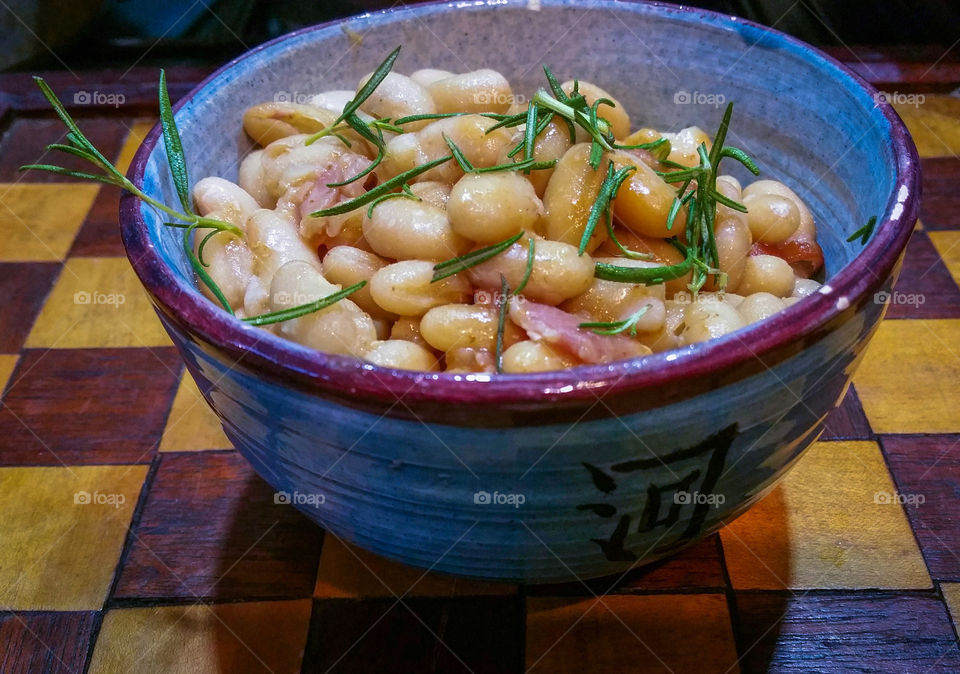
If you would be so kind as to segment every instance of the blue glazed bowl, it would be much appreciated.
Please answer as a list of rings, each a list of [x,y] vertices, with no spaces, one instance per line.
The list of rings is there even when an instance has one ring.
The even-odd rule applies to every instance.
[[[232,442],[268,481],[323,527],[369,550],[419,567],[474,577],[544,582],[611,574],[662,557],[719,527],[760,499],[820,434],[824,417],[840,399],[883,311],[873,294],[889,288],[915,221],[919,194],[918,159],[902,122],[872,88],[826,55],[776,31],[717,14],[664,5],[500,0],[493,2],[431,4],[366,15],[297,32],[257,48],[218,71],[181,102],[176,113],[193,179],[209,174],[235,179],[238,160],[251,148],[240,127],[244,108],[274,98],[351,87],[399,43],[404,46],[397,70],[438,67],[459,71],[487,67],[503,71],[519,93],[542,85],[541,65],[547,63],[563,78],[576,76],[600,84],[623,102],[636,124],[669,130],[692,124],[715,129],[722,114],[719,98],[737,101],[730,141],[756,157],[765,177],[786,181],[802,196],[815,214],[826,261],[827,284],[817,293],[762,323],[717,340],[634,360],[534,375],[468,376],[392,371],[350,358],[319,353],[243,324],[200,296],[176,232],[165,228],[154,213],[129,196],[121,204],[121,225],[127,253],[175,344]],[[136,154],[129,177],[149,194],[176,203],[157,127]],[[845,240],[872,216],[878,216],[877,231],[866,246]]]

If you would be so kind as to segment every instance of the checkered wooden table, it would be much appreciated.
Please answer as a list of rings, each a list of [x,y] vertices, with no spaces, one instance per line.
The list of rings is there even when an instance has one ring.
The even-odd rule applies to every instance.
[[[24,76],[0,77],[0,387],[0,672],[422,672],[847,671],[960,671],[955,621],[960,619],[960,162],[960,99],[937,93],[957,85],[956,63],[943,63],[923,74],[923,64],[860,63],[846,55],[862,73],[902,92],[926,92],[924,104],[900,106],[924,158],[923,222],[911,241],[893,302],[841,407],[829,418],[825,434],[770,496],[727,528],[665,562],[614,580],[522,588],[437,577],[375,557],[326,534],[288,506],[274,504],[272,491],[230,446],[160,326],[125,258],[116,230],[117,190],[15,171],[63,133]],[[153,121],[155,72],[52,77],[67,102],[75,91],[125,91],[128,99],[117,108],[75,107],[82,126],[104,151],[125,166]],[[174,71],[172,96],[180,96],[200,72]]]

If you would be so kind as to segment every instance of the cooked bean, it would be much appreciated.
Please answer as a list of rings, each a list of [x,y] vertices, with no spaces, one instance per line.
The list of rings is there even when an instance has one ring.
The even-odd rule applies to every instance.
[[[267,188],[264,176],[263,163],[264,152],[261,148],[250,153],[242,160],[238,169],[238,184],[257,201],[261,208],[272,208],[276,202],[276,197],[272,196]]]
[[[296,224],[273,211],[265,209],[259,209],[248,219],[246,232],[247,243],[256,258],[255,270],[268,284],[278,268],[294,260],[303,260],[319,271],[320,265],[316,252],[305,245],[298,233]]]
[[[411,341],[424,346],[427,345],[420,332],[420,317],[414,316],[403,316],[398,318],[393,324],[390,331],[390,339]]]
[[[411,192],[428,204],[440,209],[446,209],[452,187],[445,183],[434,181],[415,182],[410,186]]]
[[[790,237],[800,227],[800,212],[794,200],[783,196],[772,194],[750,194],[744,200],[744,205],[748,208],[747,221],[754,240],[771,244],[778,244]]]
[[[492,306],[457,304],[447,304],[432,308],[423,315],[420,324],[420,331],[425,341],[433,348],[446,352],[458,348],[470,347],[481,348],[494,348],[498,329],[498,313]]]
[[[364,102],[362,108],[374,117],[396,119],[407,116],[436,113],[436,107],[428,90],[411,78],[391,71]],[[416,130],[426,125],[426,120],[405,125],[405,130]],[[358,90],[364,86],[371,75],[366,75],[358,84]]]
[[[421,69],[411,73],[410,78],[422,86],[429,89],[430,85],[440,80],[452,77],[454,73],[444,70],[427,68],[429,69]]]
[[[564,302],[561,307],[564,311],[589,317],[591,321],[611,322],[624,320],[637,310],[646,300],[655,299],[663,301],[665,288],[662,284],[647,286],[641,284],[623,283],[594,278],[589,288],[583,293]],[[618,258],[596,258],[595,262],[635,267],[656,267],[658,263]]]
[[[655,353],[676,348],[684,345],[681,337],[685,319],[686,303],[668,300],[664,304],[665,315],[663,324],[658,331],[647,334],[642,333],[638,335],[638,339],[649,346]]]
[[[807,234],[809,238],[815,237],[815,229],[813,215],[800,197],[791,189],[781,182],[773,180],[758,180],[745,187],[743,191],[743,198],[746,199],[765,194],[786,197],[792,200],[799,211],[800,219],[797,231]]]
[[[593,282],[594,264],[590,255],[578,256],[576,247],[557,241],[536,239],[534,261],[529,281],[521,293],[527,298],[542,303],[554,305],[585,292]],[[469,277],[476,286],[489,290],[498,291],[501,287],[501,274],[506,279],[510,288],[516,288],[520,283],[527,269],[528,245],[526,239],[521,239],[503,253],[468,270]]]
[[[435,371],[439,369],[436,356],[429,350],[414,342],[396,339],[374,341],[363,354],[364,359],[378,366],[396,369],[419,371]]]
[[[328,251],[322,260],[322,272],[329,281],[347,287],[354,285],[362,281],[369,281],[375,272],[386,266],[389,262],[373,253],[349,246],[335,246]],[[350,299],[376,319],[395,319],[395,315],[385,311],[372,300],[369,284],[350,295]]]
[[[493,70],[483,69],[471,72],[452,76],[436,80],[428,85],[428,90],[436,105],[438,112],[442,113],[463,112],[485,112],[504,113],[514,100],[509,82],[499,73]]]
[[[231,307],[236,310],[244,305],[244,296],[254,270],[254,256],[244,240],[228,232],[221,232],[214,235],[204,246],[202,259],[207,264],[206,271],[221,290]],[[194,253],[198,252],[200,243],[211,230],[196,230],[194,237]],[[203,293],[212,301],[219,303],[215,295],[201,282],[200,287]],[[227,218],[216,211],[207,214],[211,217],[222,219]]]
[[[276,324],[278,333],[300,343],[327,353],[362,356],[377,338],[376,328],[370,316],[348,298],[319,311]],[[339,286],[331,284],[311,265],[302,261],[292,261],[282,266],[274,275],[270,290],[272,310],[279,310],[318,300],[339,290]]]
[[[614,107],[604,104],[598,108],[598,117],[602,117],[609,122],[614,135],[616,139],[626,138],[630,133],[630,122],[628,114],[621,103],[605,90],[594,84],[583,80],[578,80],[578,91],[583,95],[587,102],[591,107],[598,99],[605,98],[615,103]],[[569,80],[560,85],[562,89],[568,94],[572,93],[574,85],[574,80]],[[584,130],[578,128],[578,134]],[[577,138],[584,141],[589,138]]]
[[[558,162],[546,187],[543,197],[544,215],[543,219],[544,235],[549,239],[579,246],[590,212],[606,174],[606,163],[602,164],[599,170],[593,170],[589,164],[590,144],[581,143],[571,147]],[[592,252],[608,237],[605,227],[601,225],[596,228],[587,248],[587,252]]]
[[[744,321],[736,309],[728,303],[724,302],[714,295],[702,294],[696,302],[687,305],[684,317],[684,327],[681,337],[683,343],[687,345],[719,337],[734,331],[744,326]]]
[[[333,90],[317,94],[311,97],[309,101],[310,105],[327,110],[339,116],[348,103],[350,103],[355,96],[355,91],[344,89],[342,90]]]
[[[791,296],[794,297],[801,298],[809,296],[818,291],[822,284],[812,279],[796,278],[794,284]]]
[[[736,309],[743,319],[745,323],[753,323],[769,317],[785,308],[784,302],[778,297],[766,292],[758,292],[745,297]]]
[[[521,173],[510,171],[483,174],[466,174],[453,187],[447,207],[450,223],[456,233],[475,242],[489,244],[504,240],[523,229],[532,228],[540,216],[543,207],[531,183]]]
[[[712,145],[710,137],[698,127],[692,126],[683,129],[676,133],[666,133],[662,134],[671,142],[671,151],[668,160],[690,167],[699,165],[700,159],[697,147],[704,142],[709,153]]]
[[[214,212],[218,213],[218,218],[234,225],[243,230],[249,217],[260,207],[256,199],[239,186],[227,180],[217,177],[206,177],[197,182],[193,189],[193,197],[198,213],[203,216],[210,216]]]
[[[256,105],[247,109],[243,116],[243,129],[256,142],[264,147],[282,138],[300,134],[313,134],[330,126],[336,119],[336,115],[328,110],[309,105],[284,102],[270,102]]]
[[[568,150],[572,147],[567,126],[554,118],[535,139],[533,155],[537,161],[545,161],[560,160]],[[527,177],[534,187],[536,194],[540,197],[544,196],[547,186],[556,168],[531,171]],[[498,163],[505,163],[510,159],[504,155]],[[518,143],[520,138],[515,138]]]
[[[375,252],[381,255],[399,260],[411,260],[415,259],[440,261],[461,255],[469,249],[471,243],[453,230],[446,212],[425,202],[402,198],[395,198],[378,203],[370,217],[364,216],[363,225],[364,238]]]
[[[667,219],[676,195],[676,187],[665,182],[655,171],[633,154],[619,150],[611,155],[616,169],[631,166],[636,168],[621,186],[613,202],[612,211],[624,227],[638,234],[653,237],[668,238],[684,231],[686,220],[686,212],[684,208],[679,211],[670,229],[667,228]]]
[[[563,369],[575,365],[576,361],[570,357],[560,354],[548,344],[539,341],[525,340],[516,343],[503,351],[502,360],[503,371],[509,373],[521,373],[538,372]]]
[[[794,272],[788,263],[781,258],[769,255],[755,255],[747,258],[742,278],[737,290],[740,294],[747,295],[758,292],[768,292],[778,297],[789,297],[792,293],[795,281]]]
[[[375,302],[384,310],[403,316],[420,316],[434,306],[464,301],[469,297],[471,290],[469,282],[459,274],[431,283],[433,273],[433,263],[428,261],[406,260],[389,265],[377,271],[370,280],[371,294]]]
[[[386,155],[382,164],[382,170],[385,176],[393,176],[451,154],[450,149],[444,138],[444,134],[457,145],[475,168],[487,167],[496,165],[504,147],[511,143],[512,135],[508,129],[502,128],[486,133],[497,121],[478,115],[464,115],[436,120],[418,131],[399,135],[387,141]],[[455,161],[449,161],[418,176],[414,182],[437,181],[453,184],[462,176],[463,172]]]
[[[263,181],[267,192],[274,199],[278,199],[291,188],[309,181],[316,180],[317,169],[328,165],[347,150],[337,138],[328,137],[322,138],[310,145],[304,145],[308,136],[298,135],[281,139],[267,146],[261,156]]]
[[[490,349],[484,348],[465,347],[455,349],[445,354],[446,372],[451,373],[468,373],[491,372],[495,371],[495,353]]]

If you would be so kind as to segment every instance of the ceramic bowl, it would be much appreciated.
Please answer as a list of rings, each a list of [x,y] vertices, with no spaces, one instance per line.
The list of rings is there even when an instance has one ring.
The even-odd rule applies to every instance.
[[[434,66],[459,71],[488,67],[504,73],[519,93],[543,86],[543,63],[563,78],[576,76],[603,85],[625,105],[635,123],[668,131],[692,124],[715,130],[727,99],[737,102],[729,141],[754,155],[766,176],[790,184],[814,211],[826,260],[826,283],[819,292],[764,322],[723,338],[646,358],[533,375],[453,375],[392,371],[351,358],[319,353],[251,327],[227,315],[198,293],[176,231],[164,228],[155,213],[128,196],[121,204],[121,226],[127,253],[169,333],[230,440],[280,495],[337,536],[392,559],[436,571],[489,579],[542,582],[607,575],[662,557],[720,527],[764,495],[822,431],[824,417],[839,401],[885,309],[874,294],[889,289],[915,221],[919,194],[918,159],[902,121],[869,85],[826,55],[781,33],[728,16],[659,4],[502,0],[420,5],[305,29],[259,47],[220,69],[177,105],[177,115],[193,180],[212,174],[235,180],[238,161],[251,148],[240,127],[244,108],[263,101],[300,99],[321,90],[351,88],[396,45],[403,45],[398,72]],[[157,127],[136,154],[129,176],[149,194],[176,204]],[[846,239],[872,216],[878,216],[877,230],[866,246]]]

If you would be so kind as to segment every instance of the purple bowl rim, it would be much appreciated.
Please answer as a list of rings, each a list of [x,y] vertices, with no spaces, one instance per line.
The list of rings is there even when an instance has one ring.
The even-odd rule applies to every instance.
[[[132,266],[156,304],[181,324],[181,328],[260,373],[272,375],[276,380],[310,390],[352,396],[393,406],[397,401],[438,404],[461,402],[482,405],[527,405],[554,401],[598,401],[608,395],[653,388],[735,369],[768,353],[812,337],[884,283],[899,259],[914,228],[918,215],[921,183],[919,159],[915,145],[899,115],[869,82],[834,58],[811,45],[775,29],[755,22],[709,10],[660,2],[621,2],[609,0],[605,4],[666,17],[697,18],[721,28],[748,27],[808,54],[815,66],[830,65],[869,95],[888,122],[896,166],[895,185],[869,243],[828,281],[832,292],[815,294],[757,325],[725,337],[635,359],[533,374],[491,374],[463,375],[397,370],[375,366],[358,358],[319,352],[243,324],[197,292],[181,292],[177,287],[180,280],[162,260],[152,242],[137,198],[125,192],[121,197],[119,219],[123,243]],[[212,81],[241,62],[284,41],[350,21],[397,14],[431,12],[444,6],[457,10],[457,2],[436,0],[415,5],[364,13],[305,27],[265,42],[226,63],[204,79],[173,106],[175,113]],[[148,133],[132,160],[127,176],[135,185],[141,186],[147,162],[161,135],[159,122]],[[545,2],[560,7],[577,7],[562,0]],[[898,204],[902,209],[896,219],[888,217]],[[905,188],[909,191],[903,201],[897,197]]]

